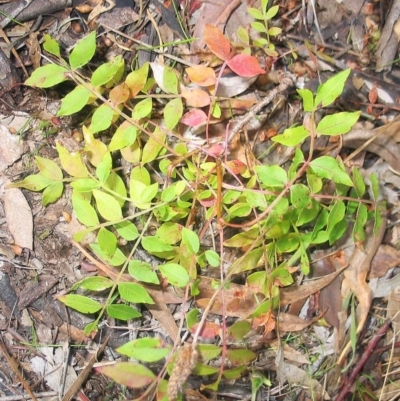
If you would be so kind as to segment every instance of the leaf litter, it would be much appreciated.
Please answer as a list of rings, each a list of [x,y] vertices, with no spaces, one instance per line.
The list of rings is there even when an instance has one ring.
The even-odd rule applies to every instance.
[[[151,354],[174,345],[167,363],[123,362],[95,368],[120,383],[140,390],[126,395],[127,399],[177,399],[182,392],[189,398],[230,397],[228,381],[245,377],[243,389],[236,380],[236,389],[242,396],[283,398],[282,392],[319,399],[338,396],[341,400],[355,383],[359,400],[369,392],[385,396],[393,389],[381,379],[390,373],[393,386],[398,380],[392,366],[396,357],[398,264],[397,247],[398,191],[396,99],[397,84],[387,85],[375,74],[359,72],[372,58],[379,31],[379,15],[373,3],[325,6],[323,1],[308,3],[303,11],[308,30],[307,38],[301,37],[298,1],[268,8],[265,2],[228,2],[225,6],[192,2],[187,10],[180,4],[152,4],[147,12],[160,11],[165,25],[155,23],[141,6],[137,9],[121,6],[134,17],[133,27],[140,36],[123,33],[112,23],[111,12],[121,7],[75,6],[88,19],[67,23],[68,30],[54,41],[50,35],[44,41],[44,56],[51,55],[52,63],[32,71],[27,84],[48,89],[69,79],[70,70],[82,68],[96,55],[91,75],[74,75],[79,88],[73,97],[70,90],[57,105],[48,104],[50,116],[21,132],[20,144],[32,151],[7,158],[4,175],[28,190],[45,190],[43,194],[2,187],[2,272],[8,275],[15,298],[39,275],[50,273],[58,277],[58,288],[45,287],[11,316],[2,315],[14,324],[28,311],[34,323],[19,332],[31,349],[37,341],[61,343],[80,338],[85,346],[75,355],[83,365],[94,366],[87,345],[90,335],[98,345],[107,333],[129,329],[130,318],[143,320],[139,331],[130,331],[130,337],[163,339],[145,349]],[[364,348],[373,360],[373,349],[393,349],[389,358],[382,350],[378,356],[389,365],[369,386],[361,378],[358,357]],[[379,70],[384,64],[390,80],[397,68],[387,68],[395,56],[381,53],[398,3],[393,2],[377,53]],[[134,66],[134,47],[152,48],[151,63],[134,67],[123,84],[116,87],[129,61]],[[302,98],[304,110],[313,116],[320,105],[334,110],[314,121],[301,113],[293,86],[305,79],[307,85],[297,92]],[[110,287],[83,270],[83,255],[98,268],[98,272],[120,293],[103,294]],[[69,43],[72,32],[83,40],[63,51],[70,66],[52,64],[61,54],[57,42]],[[122,117],[125,130],[113,136],[110,147],[105,133]],[[95,389],[83,384],[66,393],[71,398],[77,390],[95,400]],[[39,101],[24,100],[17,107],[37,114]],[[140,345],[119,337],[104,349],[124,351],[121,343]],[[286,112],[274,113],[274,100],[283,93]],[[222,353],[206,359],[204,351],[208,341]],[[86,314],[96,312],[108,304],[106,318],[98,321]],[[107,30],[97,38],[92,23],[100,18]],[[156,38],[176,41],[175,46],[154,47]],[[105,381],[97,391],[115,398],[118,390],[106,388]],[[96,102],[90,121],[78,112]],[[74,308],[69,324],[59,301]],[[71,212],[77,228],[71,234],[65,229]],[[125,272],[119,267],[133,258],[141,260]],[[376,346],[373,334],[382,326],[383,341]],[[376,262],[378,254],[393,254],[393,261]],[[64,391],[47,376],[47,384],[62,396]],[[56,337],[36,338],[46,326]],[[124,246],[138,238],[143,241],[138,249]],[[12,244],[21,246],[22,253],[14,246],[14,258],[5,248]],[[9,310],[4,295],[0,299],[1,312]],[[110,154],[121,149],[118,167]],[[200,38],[187,46],[182,40],[186,36]],[[353,370],[349,382],[341,372],[342,368]],[[249,122],[257,118],[261,124],[253,132]],[[2,140],[2,155],[10,154],[10,147]],[[186,341],[172,362],[183,333]],[[332,42],[331,21],[335,20],[336,42]],[[28,88],[25,95],[38,98],[38,92]],[[151,36],[142,28],[149,17]],[[76,358],[67,368],[80,370]],[[330,267],[317,272],[317,261]],[[93,31],[89,36],[81,33],[82,26]],[[59,354],[48,348],[49,360]],[[210,20],[219,6],[218,21]],[[141,219],[154,208],[153,218]],[[157,196],[166,205],[155,207]],[[345,39],[350,34],[353,43],[349,48]],[[65,173],[72,177],[73,194]],[[228,170],[234,179],[222,180]],[[207,157],[195,159],[199,149]],[[391,318],[391,329],[381,322]],[[230,151],[239,159],[227,160]],[[270,120],[258,118],[262,110]],[[233,346],[227,335],[237,336]],[[59,115],[69,126],[58,124]],[[167,368],[170,382],[162,378]],[[325,379],[331,384],[325,389],[321,386]],[[85,151],[76,143],[85,140]],[[348,214],[356,223],[350,228]],[[179,9],[188,20],[178,18]],[[15,341],[8,331],[6,341]],[[51,23],[44,28],[52,35]],[[177,65],[167,62],[172,55]],[[376,124],[368,128],[367,118]],[[96,254],[90,254],[80,241]],[[24,43],[32,49],[38,44]],[[36,259],[43,267],[31,263]]]

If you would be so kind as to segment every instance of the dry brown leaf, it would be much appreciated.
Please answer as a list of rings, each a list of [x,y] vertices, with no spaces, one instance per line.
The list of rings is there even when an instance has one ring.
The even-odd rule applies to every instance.
[[[279,313],[278,317],[279,327],[280,332],[293,332],[300,331],[310,326],[321,318],[321,316],[316,317],[310,320],[305,320],[297,316],[292,315],[287,313]]]
[[[388,271],[388,270],[400,265],[400,250],[397,249],[389,245],[382,244],[379,248],[371,264],[371,268],[368,279],[384,277]]]
[[[32,212],[28,203],[21,190],[17,188],[12,188],[10,189],[6,189],[4,195],[4,206],[8,229],[13,236],[15,244],[33,250],[33,221]]]

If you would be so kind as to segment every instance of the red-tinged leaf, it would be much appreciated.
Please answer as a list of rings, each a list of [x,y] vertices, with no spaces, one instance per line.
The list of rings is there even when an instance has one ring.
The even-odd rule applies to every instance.
[[[242,173],[246,172],[247,168],[246,164],[245,164],[239,160],[235,159],[237,160],[232,160],[227,162],[228,169],[229,168],[232,172],[234,174],[244,174]]]
[[[190,89],[184,88],[181,93],[184,98],[185,98],[187,106],[194,107],[204,107],[209,105],[210,103],[210,95],[205,92],[204,90],[196,88],[194,89]]]
[[[185,70],[189,77],[192,83],[201,86],[209,86],[214,85],[216,81],[216,77],[215,72],[211,67],[207,67],[203,65],[195,65],[197,66],[190,67]]]
[[[227,62],[228,66],[238,75],[242,77],[252,77],[257,75],[266,73],[266,71],[262,69],[257,59],[253,56],[248,55],[244,54],[240,54],[235,56]]]
[[[223,154],[225,150],[225,146],[223,144],[217,143],[218,144],[213,144],[208,150],[208,152],[212,154],[213,156],[218,157]]]
[[[184,124],[189,126],[194,127],[198,126],[202,124],[205,124],[207,120],[207,116],[205,112],[201,110],[197,109],[193,109],[183,115],[180,121]]]
[[[200,332],[199,336],[204,339],[209,339],[214,338],[220,334],[221,326],[215,323],[211,322],[205,322]],[[195,324],[190,330],[193,333],[197,332],[198,324]]]
[[[232,56],[232,48],[230,43],[228,40],[218,28],[207,23],[204,29],[204,41],[207,45],[212,53],[214,53],[216,56],[225,61],[229,60]]]
[[[373,87],[369,93],[368,97],[370,102],[373,104],[375,104],[376,103],[378,99],[378,95],[377,88],[375,87]]]
[[[103,366],[95,368],[96,371],[107,376],[116,382],[122,385],[132,388],[141,388],[146,386],[150,384],[156,378],[153,372],[144,366],[142,365],[129,362],[121,362],[113,365]]]
[[[210,207],[215,205],[215,198],[212,194],[210,197],[203,199],[199,199],[199,203],[204,207]]]

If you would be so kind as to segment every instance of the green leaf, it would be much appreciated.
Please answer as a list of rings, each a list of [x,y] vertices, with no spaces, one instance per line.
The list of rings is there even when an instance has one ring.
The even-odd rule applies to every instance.
[[[291,202],[295,208],[300,209],[302,209],[308,206],[311,202],[310,193],[309,188],[302,184],[294,184],[290,189],[290,194]]]
[[[176,75],[173,69],[167,66],[165,66],[163,70],[163,83],[164,87],[168,94],[169,93],[174,94],[178,94],[178,80]]]
[[[86,314],[90,313],[94,313],[100,310],[102,306],[99,302],[95,301],[90,298],[84,296],[73,294],[68,294],[66,295],[60,295],[57,299],[62,302],[67,306],[72,308],[82,313]]]
[[[246,335],[250,332],[251,328],[251,324],[250,322],[246,320],[241,320],[243,321],[238,321],[228,328],[227,331],[228,338],[233,340],[235,341],[239,341],[243,340]]]
[[[263,23],[256,21],[251,23],[251,27],[258,32],[262,33],[266,33],[267,31],[265,25]]]
[[[87,158],[93,166],[97,166],[108,152],[107,147],[101,140],[94,138],[93,134],[87,127],[83,126],[82,129],[85,141],[85,145],[84,150],[86,153]]]
[[[190,230],[185,227],[183,227],[182,232],[182,242],[187,246],[189,251],[193,254],[197,254],[199,252],[200,246],[200,241],[198,236],[194,231]]]
[[[78,192],[90,192],[94,189],[100,188],[100,184],[92,179],[93,178],[82,178],[76,180],[71,183],[71,187]]]
[[[254,169],[258,177],[262,183],[267,187],[271,188],[282,189],[286,185],[287,181],[287,174],[285,170],[279,166],[275,165],[270,166],[255,166]]]
[[[128,221],[124,221],[113,225],[115,226],[114,227],[117,231],[119,235],[123,238],[128,241],[133,241],[139,237],[139,232],[137,228],[132,222]]]
[[[143,209],[147,209],[151,207],[150,201],[156,194],[158,190],[158,185],[157,183],[147,186],[141,182],[130,179],[130,196],[133,203],[137,208]]]
[[[361,113],[360,111],[358,112],[343,112],[325,116],[320,122],[317,127],[317,133],[323,135],[341,135],[349,132],[352,127],[357,121]]]
[[[119,196],[114,195],[117,201],[121,207],[124,205],[127,195],[125,186],[124,182],[120,176],[115,172],[112,171],[108,177],[106,181],[103,186],[119,195]]]
[[[177,99],[173,99],[168,102],[164,109],[164,118],[167,129],[172,130],[178,123],[183,114],[183,104],[181,98],[175,98]]]
[[[62,99],[60,108],[57,113],[57,116],[66,116],[74,114],[78,112],[83,109],[83,108],[88,102],[91,95],[91,91],[83,85],[78,85]]]
[[[112,166],[112,160],[111,156],[109,152],[107,152],[99,163],[96,168],[96,175],[101,183],[105,183],[107,180],[111,172]]]
[[[315,100],[315,106],[318,107],[321,105],[325,107],[333,103],[336,99],[343,91],[345,83],[349,75],[351,70],[347,69],[337,74],[319,86],[317,90],[317,94]]]
[[[317,158],[310,162],[310,166],[315,174],[323,178],[329,179],[337,183],[342,184],[349,186],[353,186],[353,182],[351,180],[349,176],[340,166],[337,160],[332,157],[328,156],[324,156]]]
[[[148,163],[154,160],[158,155],[162,148],[163,149],[166,137],[166,133],[157,127],[145,145],[143,149],[142,156],[142,164]]]
[[[247,11],[249,14],[251,16],[256,19],[263,20],[264,20],[264,15],[259,10],[255,8],[249,7],[247,10]]]
[[[143,286],[139,285],[141,284],[124,282],[118,284],[118,288],[121,298],[129,302],[136,303],[143,303],[154,304],[154,302]]]
[[[58,200],[61,196],[63,192],[64,188],[64,184],[61,182],[56,182],[46,187],[43,193],[42,202],[42,206],[46,206],[49,204],[53,203]]]
[[[373,198],[374,201],[378,201],[378,200],[380,196],[380,189],[379,180],[376,174],[377,173],[371,173],[371,174],[369,177],[371,183],[371,187]]]
[[[257,354],[252,351],[248,349],[229,349],[227,352],[227,357],[230,362],[234,365],[246,365],[253,361],[257,358]]]
[[[362,203],[360,203],[358,209],[357,208],[356,218],[353,229],[353,236],[354,242],[358,243],[361,242],[365,241],[366,237],[365,228],[368,218],[368,210],[366,205]]]
[[[139,120],[143,118],[150,117],[152,109],[152,99],[148,97],[136,104],[133,110],[132,114],[132,118],[135,120]]]
[[[175,286],[182,287],[186,286],[189,282],[190,278],[188,273],[185,268],[178,264],[174,263],[168,263],[163,265],[159,265],[158,267],[164,277],[168,279],[169,283]]]
[[[62,171],[61,170],[59,166],[53,161],[39,156],[35,156],[36,163],[40,171],[40,174],[45,177],[51,180],[58,181],[62,181],[63,177]]]
[[[277,5],[273,6],[266,12],[265,20],[269,20],[276,16],[279,10],[279,6]]]
[[[129,362],[118,362],[112,365],[107,365],[95,368],[96,371],[100,373],[105,375],[115,382],[121,384],[130,388],[139,389],[145,387],[154,382],[156,378],[155,374],[149,369],[142,365]]]
[[[56,142],[56,147],[60,158],[60,162],[62,167],[67,173],[73,177],[79,178],[83,178],[89,175],[88,171],[83,161],[82,154],[79,152],[74,152],[70,153],[67,149],[58,142]]]
[[[330,240],[330,244],[332,244],[334,240],[331,240],[331,236],[335,230],[336,232],[337,230],[337,225],[344,220],[346,208],[344,202],[342,201],[336,201],[331,210],[328,216],[327,227],[328,237],[329,235]],[[335,236],[336,238],[336,233]]]
[[[85,290],[94,291],[104,291],[104,290],[112,287],[114,283],[112,280],[106,277],[99,276],[96,276],[92,277],[88,277],[81,280],[75,283],[71,288],[72,291],[76,291],[79,287]]]
[[[120,55],[113,58],[108,62],[101,65],[92,73],[91,83],[93,87],[96,87],[104,85],[111,81],[124,64],[124,61]]]
[[[97,241],[100,248],[108,257],[112,257],[114,254],[117,248],[117,237],[110,231],[103,227],[101,227],[97,235]]]
[[[361,198],[362,198],[365,193],[366,188],[364,180],[361,174],[357,168],[355,167],[353,167],[353,180],[356,192],[358,197]]]
[[[199,310],[195,308],[192,309],[186,313],[185,317],[186,321],[186,324],[189,330],[196,324],[198,323],[199,314]]]
[[[142,314],[135,309],[130,306],[123,304],[111,304],[107,306],[107,314],[111,317],[121,320],[126,321],[128,320],[137,318],[142,316]]]
[[[157,338],[151,338],[142,338],[128,342],[116,349],[117,352],[124,355],[144,362],[155,362],[161,360],[169,354],[170,350],[169,348],[162,348],[162,343],[161,339]]]
[[[111,126],[114,115],[114,111],[109,105],[104,103],[101,106],[97,108],[93,114],[90,126],[89,127],[89,131],[94,134],[107,129]]]
[[[271,36],[277,36],[282,33],[282,28],[277,27],[273,27],[268,29],[268,35]]]
[[[220,265],[220,258],[218,254],[215,251],[211,250],[206,250],[205,252],[205,256],[208,263],[213,267],[219,267]]]
[[[299,127],[294,127],[286,129],[281,135],[277,135],[271,138],[272,141],[279,143],[286,146],[295,146],[303,142],[306,138],[310,136],[310,134],[304,126],[297,126]]]
[[[222,348],[218,346],[211,344],[198,344],[197,349],[199,353],[201,361],[205,363],[206,363],[218,357],[222,352]]]
[[[91,33],[78,42],[72,51],[69,57],[69,62],[72,68],[75,69],[79,68],[87,64],[91,60],[95,53],[96,49],[96,32],[92,31]]]
[[[34,70],[29,78],[25,82],[25,84],[33,87],[46,88],[52,87],[66,80],[67,80],[69,71],[64,67],[54,64],[48,64]]]
[[[147,169],[143,167],[139,166],[137,166],[132,169],[130,179],[133,180],[138,181],[142,183],[146,186],[149,186],[151,182],[151,178],[149,173]]]
[[[152,253],[157,252],[157,253],[162,252],[168,252],[173,250],[173,247],[160,238],[155,236],[148,236],[142,238],[142,245],[144,249]]]
[[[57,41],[48,34],[45,34],[43,37],[44,42],[43,43],[43,48],[49,53],[55,56],[60,58],[61,54],[60,53],[60,47]]]
[[[303,108],[305,112],[309,112],[314,111],[314,98],[313,94],[310,90],[306,89],[298,89],[297,91],[302,98],[303,100]]]
[[[112,266],[120,266],[125,263],[127,258],[126,257],[119,248],[117,248],[112,256],[113,257],[110,257],[105,253],[100,248],[99,244],[95,243],[91,243],[90,248],[103,260]]]
[[[156,235],[164,241],[170,245],[175,244],[181,240],[182,238],[182,225],[179,224],[174,222],[164,222],[157,230]]]
[[[101,216],[105,219],[110,221],[114,221],[122,219],[122,214],[121,207],[118,202],[114,197],[99,190],[93,190],[93,195],[96,201],[97,208]]]
[[[219,368],[204,364],[198,362],[192,372],[194,375],[203,376],[211,375],[215,374],[219,372]]]
[[[72,205],[75,212],[79,221],[83,224],[89,227],[96,226],[99,224],[98,216],[95,210],[88,201],[81,198],[74,194],[72,196]]]
[[[112,137],[109,145],[108,146],[108,151],[113,151],[121,149],[131,145],[135,142],[138,132],[138,128],[134,126],[128,121],[124,121],[117,129]]]
[[[145,262],[138,260],[134,260],[129,262],[128,269],[129,274],[135,279],[143,282],[155,284],[159,284],[159,280],[157,275],[155,271],[151,267],[151,265]]]
[[[48,178],[47,178],[40,174],[34,174],[27,177],[21,181],[17,182],[7,185],[7,188],[23,188],[28,189],[28,190],[37,192],[42,190],[50,185],[54,183],[54,181]]]

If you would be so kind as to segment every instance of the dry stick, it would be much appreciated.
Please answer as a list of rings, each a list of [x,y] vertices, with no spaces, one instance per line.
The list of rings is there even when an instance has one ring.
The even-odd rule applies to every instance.
[[[390,324],[389,318],[376,333],[371,340],[368,345],[357,364],[354,368],[349,377],[343,386],[335,401],[343,401],[345,397],[351,390],[351,388],[358,375],[372,353],[380,339],[385,335],[389,328]]]
[[[14,9],[10,14],[5,17],[3,21],[1,21],[0,26],[3,29],[17,16],[30,5],[33,1],[34,0],[25,0]]]
[[[294,75],[290,73],[285,73],[278,86],[271,90],[268,94],[263,100],[252,107],[246,115],[238,119],[228,136],[228,143],[231,142],[235,135],[252,119],[267,105],[273,101],[278,95],[286,90],[290,87],[294,85],[296,79]]]
[[[1,335],[0,338],[0,349],[3,353],[9,365],[23,386],[25,390],[33,401],[37,401],[37,399],[31,389],[29,385],[19,370],[18,365],[15,359],[11,356],[9,354],[3,341],[3,339]]]

